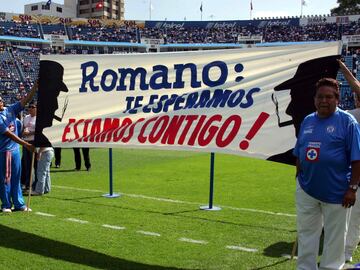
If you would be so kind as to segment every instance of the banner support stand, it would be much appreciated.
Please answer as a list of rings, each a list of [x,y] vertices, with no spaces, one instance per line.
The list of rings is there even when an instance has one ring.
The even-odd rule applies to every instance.
[[[210,182],[209,201],[209,205],[200,207],[201,210],[216,211],[221,210],[221,208],[216,206],[213,206],[213,202],[214,184],[214,169],[215,157],[215,153],[211,152],[210,163]]]
[[[115,198],[120,197],[120,194],[114,193],[113,192],[113,171],[112,152],[112,148],[109,148],[109,193],[107,194],[102,195],[103,197],[110,198]]]

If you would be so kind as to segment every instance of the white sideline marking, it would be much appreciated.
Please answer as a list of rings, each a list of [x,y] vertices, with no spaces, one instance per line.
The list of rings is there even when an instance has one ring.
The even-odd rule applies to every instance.
[[[138,198],[148,199],[153,200],[166,202],[182,204],[186,204],[197,205],[201,203],[195,203],[189,202],[178,200],[169,199],[163,198],[153,197],[144,195],[132,194],[127,194],[121,193],[124,195],[129,197]]]
[[[53,217],[56,215],[41,212],[35,212],[36,215],[44,216],[49,217]]]
[[[102,191],[101,190],[91,189],[76,188],[74,187],[63,186],[51,185],[54,187],[64,189],[74,190],[81,191],[93,192],[106,193]]]
[[[283,254],[280,256],[288,259],[291,259],[291,255],[289,254]],[[297,260],[297,256],[294,256],[293,259],[296,260]]]
[[[105,224],[103,224],[102,227],[113,229],[118,230],[123,230],[127,228],[124,227],[111,225]]]
[[[247,247],[237,246],[228,246],[230,245],[226,246],[227,249],[238,250],[249,252],[257,252],[258,250],[259,249],[245,248]]]
[[[196,240],[188,238],[180,238],[179,241],[187,242],[197,244],[208,244],[208,242],[206,241],[200,240]]]
[[[279,212],[275,212],[263,210],[254,209],[244,208],[239,208],[228,206],[220,206],[222,207],[234,210],[241,211],[254,212],[258,213],[262,213],[272,215],[286,216],[291,217],[296,217],[296,215],[294,214],[283,213]]]
[[[80,223],[81,224],[85,224],[90,223],[88,221],[84,220],[82,220],[74,218],[67,218],[66,220],[73,222]]]
[[[204,203],[193,202],[189,202],[178,200],[154,197],[138,194],[131,194],[121,193],[121,195],[127,196],[129,197],[146,199],[160,201],[174,203],[182,204],[195,205],[204,205]],[[228,206],[220,205],[218,207],[225,208],[237,211],[242,211],[272,215],[281,216],[292,217],[296,217],[296,215],[287,213],[275,212],[263,210],[247,208],[240,208]],[[72,187],[53,185],[51,186],[53,187],[63,189],[82,191],[91,192],[106,193],[105,191],[88,189],[84,189]]]
[[[136,232],[138,233],[151,236],[158,236],[156,237],[162,236],[158,233],[145,231],[140,231],[142,230]]]

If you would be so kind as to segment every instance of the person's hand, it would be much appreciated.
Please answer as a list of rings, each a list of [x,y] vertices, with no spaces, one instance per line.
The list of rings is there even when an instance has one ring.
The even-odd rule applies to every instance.
[[[28,128],[25,128],[23,132],[23,136],[27,136],[30,135],[30,132]]]
[[[351,189],[348,189],[345,194],[344,198],[343,199],[342,206],[346,208],[349,208],[355,204],[356,198],[356,191]]]
[[[30,152],[36,152],[36,150],[35,146],[29,143],[27,143],[23,146]]]
[[[347,69],[346,65],[344,63],[341,59],[337,59],[337,61],[341,70]]]
[[[33,85],[31,90],[33,90],[37,91],[38,89],[38,80],[36,80]]]

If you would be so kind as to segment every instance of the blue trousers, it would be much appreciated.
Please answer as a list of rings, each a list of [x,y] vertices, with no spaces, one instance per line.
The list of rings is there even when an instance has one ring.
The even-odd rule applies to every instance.
[[[1,208],[11,208],[13,203],[15,209],[20,209],[26,206],[23,199],[21,187],[20,183],[21,175],[21,161],[19,147],[17,149],[11,152],[11,177],[9,185],[5,182],[6,168],[6,153],[1,151],[0,156],[0,198],[2,203]]]

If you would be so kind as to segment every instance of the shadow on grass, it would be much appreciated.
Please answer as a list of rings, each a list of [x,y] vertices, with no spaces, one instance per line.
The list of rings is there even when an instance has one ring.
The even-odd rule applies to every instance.
[[[277,242],[265,248],[263,252],[263,255],[268,257],[279,258],[283,257],[283,255],[287,254],[287,255],[291,254],[294,242],[289,242],[291,243],[285,242]],[[261,266],[255,268],[251,268],[251,270],[259,270],[263,269],[272,268],[278,265],[288,262],[291,260],[287,258],[283,258],[283,259],[273,263],[267,265]]]
[[[267,265],[254,268],[249,269],[251,270],[259,270],[268,268],[272,268],[273,267],[284,263],[289,261],[289,259],[283,259],[285,260],[278,261],[274,263]]]
[[[62,173],[66,172],[64,173],[71,172],[76,172],[76,170],[74,169],[51,169],[51,174],[56,173]]]
[[[265,248],[263,252],[263,255],[269,257],[275,257],[277,258],[281,257],[285,254],[291,254],[294,243],[295,242],[277,242]]]
[[[1,236],[0,239],[0,246],[6,248],[18,250],[43,256],[55,259],[88,266],[100,269],[105,269],[114,270],[118,269],[141,270],[174,270],[180,268],[176,268],[148,265],[134,262],[114,257],[94,251],[59,241],[49,239],[33,234],[10,228],[6,226],[0,225]]]

